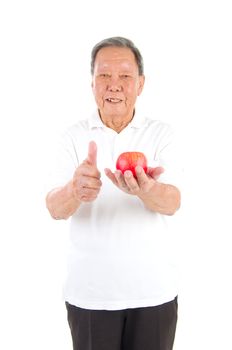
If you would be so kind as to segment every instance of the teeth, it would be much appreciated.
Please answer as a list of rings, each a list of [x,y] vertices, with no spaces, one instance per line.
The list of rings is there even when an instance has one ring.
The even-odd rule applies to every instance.
[[[107,100],[110,102],[115,102],[113,103],[120,102],[121,102],[121,100],[116,98],[108,98]]]

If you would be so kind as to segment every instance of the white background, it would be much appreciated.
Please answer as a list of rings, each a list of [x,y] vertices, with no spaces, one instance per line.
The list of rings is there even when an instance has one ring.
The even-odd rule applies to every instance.
[[[1,202],[0,245],[0,348],[5,350],[17,348],[27,350],[71,349],[71,342],[61,293],[64,269],[64,260],[68,222],[52,222],[45,208],[44,199],[44,187],[53,147],[58,136],[66,127],[88,114],[95,107],[90,87],[90,52],[94,44],[104,38],[117,35],[125,36],[133,40],[144,56],[146,80],[145,89],[138,102],[150,116],[169,122],[182,134],[181,142],[184,156],[185,182],[182,215],[180,254],[182,282],[179,298],[179,319],[175,350],[232,349],[231,332],[232,295],[231,280],[231,249],[230,236],[232,232],[231,217],[231,150],[232,46],[232,15],[228,1],[184,0],[168,1],[124,1],[110,2],[105,0],[80,2],[67,0],[14,1],[2,0],[0,7],[0,137],[1,167],[0,198]]]

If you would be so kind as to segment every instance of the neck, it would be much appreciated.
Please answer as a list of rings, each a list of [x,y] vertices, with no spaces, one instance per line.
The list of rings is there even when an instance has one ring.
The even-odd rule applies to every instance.
[[[134,111],[132,115],[133,116],[126,117],[108,116],[102,116],[99,110],[99,114],[103,124],[112,129],[118,133],[122,131],[131,121],[133,119],[134,113]]]

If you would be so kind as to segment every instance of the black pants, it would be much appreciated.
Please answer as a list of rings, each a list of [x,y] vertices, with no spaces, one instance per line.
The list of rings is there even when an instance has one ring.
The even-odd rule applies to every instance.
[[[69,324],[72,337],[74,350],[172,350],[175,336],[177,317],[177,297],[173,301],[154,307],[150,307],[130,309],[116,311],[94,310],[90,310],[82,309],[66,303]]]

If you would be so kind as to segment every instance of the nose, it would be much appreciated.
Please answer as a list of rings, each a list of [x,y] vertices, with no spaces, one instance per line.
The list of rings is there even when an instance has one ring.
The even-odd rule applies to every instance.
[[[120,82],[119,78],[111,76],[111,78],[109,82],[108,83],[108,90],[114,92],[118,92],[122,91],[122,86]]]

